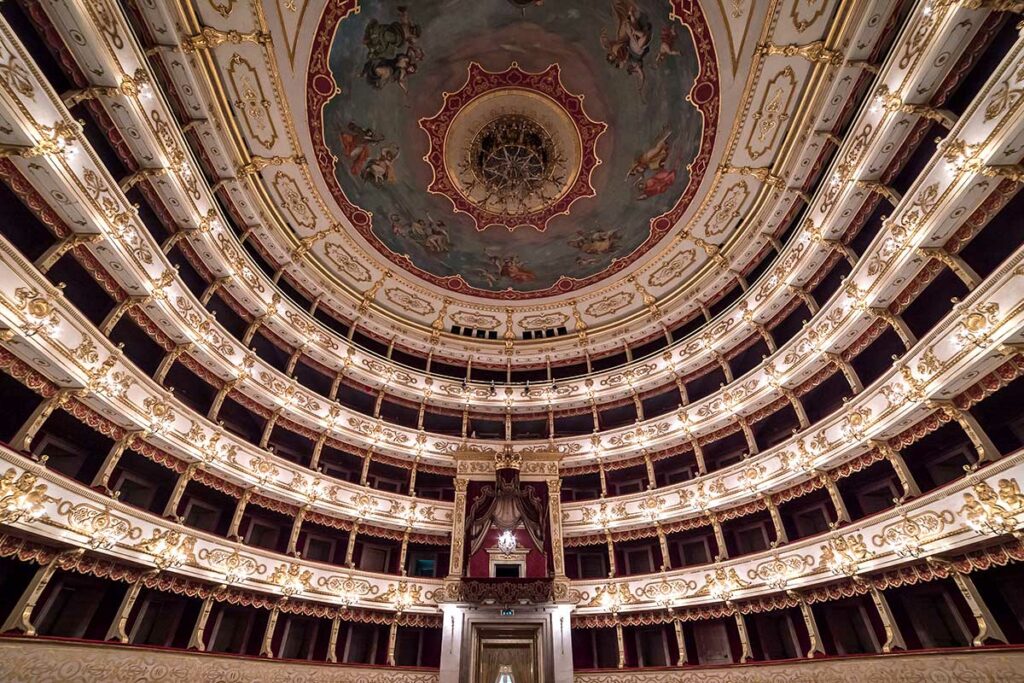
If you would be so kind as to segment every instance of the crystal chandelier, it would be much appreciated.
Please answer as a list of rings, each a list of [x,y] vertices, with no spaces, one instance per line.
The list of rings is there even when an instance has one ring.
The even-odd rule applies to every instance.
[[[497,540],[497,546],[500,552],[505,555],[511,555],[517,548],[517,539],[511,530],[505,529],[499,536]]]

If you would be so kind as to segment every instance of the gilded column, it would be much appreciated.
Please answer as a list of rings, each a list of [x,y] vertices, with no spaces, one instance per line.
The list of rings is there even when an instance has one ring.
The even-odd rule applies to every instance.
[[[318,466],[322,451],[328,437],[328,431],[324,430],[320,435],[315,443],[309,468],[312,470],[318,470]]]
[[[330,633],[326,661],[333,663],[337,663],[337,643],[341,622],[341,617],[339,612],[336,612],[333,618]]]
[[[141,433],[137,431],[127,432],[111,447],[92,482],[92,487],[107,488],[108,486],[110,477],[122,456],[125,450],[131,448],[134,443],[135,438]]]
[[[186,469],[180,474],[172,493],[164,509],[163,514],[164,518],[173,518],[177,516],[177,509],[187,485],[199,464],[197,461],[188,465]]]
[[[565,579],[564,554],[562,539],[562,518],[560,502],[560,492],[561,480],[557,477],[547,479],[550,534],[554,578],[556,583]]]
[[[127,643],[129,639],[126,629],[128,620],[131,612],[136,602],[142,586],[142,582],[145,574],[131,584],[122,600],[114,619],[105,636],[106,641],[116,640],[122,643]]]
[[[370,465],[375,446],[371,445],[366,451],[363,461],[360,478],[360,485],[364,487],[368,486],[368,478]]]
[[[856,394],[863,391],[863,385],[859,377],[851,363],[838,353],[825,353],[825,358],[839,370],[844,376],[852,390]]]
[[[717,554],[720,559],[728,559],[729,555],[721,523],[717,517],[717,516],[713,515],[709,515],[717,548]]]
[[[204,634],[207,621],[214,602],[214,593],[212,590],[203,602],[195,625],[186,649],[201,651],[205,651]]]
[[[297,544],[301,529],[309,509],[309,505],[304,505],[298,512],[294,518],[290,535],[287,544],[286,553],[293,555],[297,552]]]
[[[921,495],[921,491],[913,475],[901,454],[890,446],[887,441],[873,441],[872,443],[876,449],[883,454],[890,463],[900,482],[905,497],[917,497]]]
[[[648,479],[648,489],[653,489],[657,487],[656,476],[652,460],[651,459],[649,453],[645,450],[643,455],[645,464],[646,472]]]
[[[831,501],[834,507],[837,519],[837,523],[849,523],[851,520],[849,513],[839,491],[834,479],[828,473],[821,475]]]
[[[17,602],[0,628],[0,633],[22,633],[29,636],[33,636],[37,633],[31,621],[31,617],[39,599],[58,568],[61,561],[68,557],[84,554],[84,548],[56,554],[46,565],[40,566]]]
[[[411,530],[411,527],[407,527],[404,532],[403,535],[400,548],[399,565],[399,571],[402,576],[406,576],[407,573],[406,568],[406,563],[408,552],[408,548]]]
[[[702,447],[696,438],[692,437],[689,440],[693,451],[699,474],[704,476],[708,472]]]
[[[749,455],[756,455],[759,451],[759,449],[749,423],[745,417],[741,416],[737,416],[736,419],[744,435],[748,448]]]
[[[419,456],[417,455],[413,462],[413,465],[410,471],[410,475],[408,491],[408,496],[414,497],[416,489],[416,482],[418,470]]]
[[[286,375],[291,376],[294,372],[297,362],[301,357],[308,345],[308,341],[296,347],[290,357],[286,366],[285,373]]]
[[[464,551],[466,504],[466,495],[468,480],[458,476],[455,480],[455,497],[453,515],[453,524],[451,540],[451,549],[449,573],[449,579],[457,580],[463,576]]]
[[[123,300],[113,309],[108,314],[101,323],[99,327],[100,332],[105,336],[109,336],[119,321],[128,311],[149,301],[150,297],[146,296],[140,296],[138,297],[129,297]]]
[[[605,534],[609,564],[609,577],[613,578],[617,575],[617,570],[614,549],[614,543],[610,531],[605,528]]]
[[[951,270],[964,284],[969,290],[973,290],[983,281],[978,273],[958,254],[949,252],[943,247],[919,247],[918,251],[927,256],[935,259]]]
[[[266,449],[269,443],[270,438],[284,408],[279,408],[273,412],[265,424],[261,437],[258,444],[261,449]]]
[[[879,318],[885,321],[896,334],[904,345],[906,350],[910,350],[917,342],[917,338],[910,329],[901,316],[891,313],[887,308],[870,308],[869,311]]]
[[[660,548],[662,555],[662,569],[665,570],[671,569],[671,560],[665,532],[659,521],[656,521],[655,524]]]
[[[389,634],[386,658],[386,665],[391,666],[395,666],[396,664],[395,656],[397,637],[398,619],[397,617],[391,621],[389,629]]]
[[[789,541],[778,507],[770,495],[765,495],[764,500],[775,530],[777,544],[783,544]]]
[[[350,570],[353,566],[353,559],[355,546],[359,528],[359,523],[358,520],[353,523],[353,526],[349,536],[344,563]]]
[[[734,611],[734,616],[741,645],[740,663],[742,664],[753,658],[749,636],[743,614],[738,611]]]
[[[791,390],[782,387],[781,390],[783,394],[787,399],[797,416],[800,429],[806,429],[810,426],[810,422],[804,407],[798,396]]]
[[[239,528],[247,506],[253,493],[253,489],[249,488],[243,492],[236,505],[235,510],[228,529],[227,538],[232,539],[239,539]]]
[[[1007,644],[1008,640],[999,626],[970,577],[951,568],[952,577],[965,600],[976,622],[978,631],[972,642],[975,647],[979,647],[989,641],[996,641]]]
[[[164,387],[164,381],[172,366],[179,360],[181,356],[192,351],[193,347],[193,343],[184,343],[178,345],[164,356],[153,375],[154,381]]]
[[[678,659],[676,665],[682,666],[688,663],[688,656],[682,624],[678,617],[673,617],[673,625],[678,651]]]
[[[272,608],[265,630],[259,655],[263,657],[274,658],[273,643],[272,645],[273,637],[280,611],[280,606],[276,605]]]
[[[239,379],[233,379],[224,382],[219,389],[212,402],[207,414],[207,418],[212,421],[216,421],[224,402],[240,381]]]
[[[49,398],[41,402],[29,416],[10,442],[15,449],[27,452],[31,452],[31,443],[38,431],[55,410],[65,407],[73,395],[73,390],[67,389],[60,389]]]
[[[979,423],[969,411],[960,408],[951,401],[932,400],[928,402],[930,407],[940,410],[950,419],[955,420],[968,436],[979,456],[979,462],[990,462],[1000,459],[1002,455]]]
[[[806,655],[807,658],[812,658],[817,654],[825,655],[822,640],[813,612],[802,595],[794,591],[787,591],[788,595],[799,602],[800,611],[807,631],[810,645]]]
[[[886,640],[882,647],[882,652],[887,653],[897,650],[906,650],[907,646],[889,606],[888,602],[883,593],[874,586],[872,586],[870,592],[871,597],[881,620],[886,636]]]
[[[625,658],[624,639],[623,628],[616,616],[615,630],[616,628],[617,656],[617,668],[625,668]]]

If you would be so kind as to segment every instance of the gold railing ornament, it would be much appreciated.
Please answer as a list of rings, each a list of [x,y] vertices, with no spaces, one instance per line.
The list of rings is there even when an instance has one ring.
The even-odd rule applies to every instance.
[[[422,604],[422,590],[421,586],[405,581],[400,581],[396,584],[390,584],[384,592],[370,600],[371,602],[384,603],[390,604],[395,611],[400,614],[409,609]]]
[[[587,524],[594,523],[605,529],[627,516],[627,514],[624,504],[620,502],[610,506],[607,501],[601,499],[596,509],[592,507],[586,507],[582,509],[583,517],[583,522]]]
[[[969,526],[976,531],[988,535],[1012,535],[1024,541],[1024,497],[1016,479],[1005,478],[999,480],[995,489],[985,481],[973,485],[972,492],[963,493],[964,504],[959,511]]]
[[[119,397],[123,395],[122,387],[124,378],[123,373],[111,373],[118,360],[118,354],[111,354],[102,362],[87,371],[88,377],[87,388],[89,392],[106,396]]]
[[[297,563],[282,563],[271,573],[270,582],[277,585],[285,598],[290,598],[312,588],[311,581],[313,575],[311,570],[302,570]]]
[[[110,509],[105,506],[100,508],[85,503],[75,504],[65,500],[58,507],[58,513],[67,517],[68,523],[71,529],[88,537],[90,547],[96,550],[111,549],[126,539],[136,539],[142,532],[128,520],[111,514]]]
[[[358,603],[361,598],[372,596],[380,592],[377,587],[362,579],[356,579],[349,575],[334,575],[318,578],[317,585],[326,590],[335,597],[335,600],[340,606],[344,610]]]
[[[52,155],[57,156],[72,157],[77,153],[77,149],[74,145],[81,128],[80,124],[63,121],[59,121],[52,126],[41,126],[39,130],[40,140],[33,146],[0,145],[0,158],[7,157],[16,157],[29,158]]]
[[[782,460],[784,468],[791,472],[813,472],[816,456],[808,450],[802,439],[796,442],[797,450],[795,453],[789,450],[783,451],[780,456]]]
[[[615,615],[623,605],[633,604],[638,602],[637,598],[631,593],[628,584],[608,583],[602,586],[598,586],[595,591],[594,597],[582,607],[599,607]]]
[[[176,417],[171,403],[150,395],[143,401],[143,405],[150,419],[148,429],[148,434],[155,435],[162,433],[175,421]]]
[[[26,339],[39,335],[45,338],[50,338],[56,335],[61,325],[54,306],[51,301],[33,288],[22,287],[15,290],[15,296],[18,307],[25,319],[21,332]]]
[[[822,546],[819,561],[820,565],[826,568],[834,574],[839,576],[856,577],[862,564],[873,557],[874,553],[868,550],[861,534],[851,534],[846,536],[838,535],[829,538],[828,543]],[[834,530],[836,525],[832,525]]]
[[[53,498],[47,495],[47,485],[39,483],[36,475],[30,472],[24,471],[19,474],[12,468],[6,471],[0,479],[0,524],[31,523],[44,517],[45,503]]]
[[[199,551],[198,558],[208,564],[211,569],[222,574],[226,584],[235,584],[243,582],[255,575],[263,575],[266,571],[266,566],[258,562],[254,557],[243,555],[236,550],[229,551],[225,549],[217,548],[210,550],[204,548]]]
[[[961,350],[974,346],[982,349],[987,346],[991,336],[1001,323],[998,304],[993,301],[979,304],[969,311],[965,311],[961,319],[959,329],[954,337],[954,342]]]
[[[899,92],[891,92],[887,86],[882,85],[872,100],[870,108],[873,113],[882,111],[907,115],[919,116],[931,121],[938,123],[949,130],[956,124],[956,116],[947,110],[938,108],[925,104],[911,103],[905,102]]]
[[[855,442],[862,440],[864,438],[866,431],[872,424],[871,418],[872,410],[865,406],[849,410],[842,424],[841,429],[844,436],[848,439]]]
[[[352,503],[356,508],[360,518],[366,518],[372,512],[376,512],[377,504],[377,500],[366,493],[358,493],[353,496]]]
[[[194,537],[172,530],[164,530],[154,529],[152,537],[141,542],[135,547],[140,551],[149,554],[158,569],[163,570],[179,567],[186,564],[195,564],[195,556],[194,549],[196,541]]]
[[[775,590],[783,590],[788,586],[790,581],[802,575],[813,566],[814,559],[812,555],[805,555],[797,554],[781,556],[777,549],[777,542],[772,542],[773,554],[770,560],[758,564],[755,568],[748,570],[747,577],[753,581],[760,580],[767,586]]]
[[[900,520],[883,528],[880,533],[872,536],[872,544],[877,547],[890,547],[901,558],[920,558],[924,552],[923,545],[938,536],[954,519],[953,513],[947,510],[938,512],[927,509],[911,516],[903,509]],[[893,503],[900,506],[905,502],[903,498],[896,498]]]
[[[664,497],[652,494],[641,500],[638,505],[639,509],[645,514],[652,523],[656,522],[661,516],[662,512],[668,503]]]
[[[308,479],[297,474],[289,486],[296,492],[305,497],[310,504],[314,504],[321,499],[334,499],[333,492],[321,478],[318,474],[312,479]]]
[[[636,591],[637,596],[656,603],[662,608],[671,610],[676,604],[697,590],[697,585],[695,581],[679,578],[668,579],[666,572],[663,568],[660,581],[647,584]]]
[[[705,575],[705,584],[704,588],[713,599],[722,601],[729,602],[737,591],[747,588],[749,584],[741,579],[735,568],[721,566],[721,557],[716,559],[716,566],[713,572]]]

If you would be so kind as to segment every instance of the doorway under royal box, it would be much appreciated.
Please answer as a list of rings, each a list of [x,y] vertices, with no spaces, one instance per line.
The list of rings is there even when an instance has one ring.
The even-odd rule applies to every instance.
[[[469,669],[473,673],[470,683],[495,683],[500,679],[502,683],[509,683],[508,674],[515,683],[546,683],[543,650],[540,646],[541,624],[511,626],[492,624],[474,624],[472,628],[472,647]]]

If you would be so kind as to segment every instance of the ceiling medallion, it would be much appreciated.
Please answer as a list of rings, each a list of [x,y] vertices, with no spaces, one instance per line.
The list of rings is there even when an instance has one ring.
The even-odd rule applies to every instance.
[[[442,108],[432,117],[420,119],[419,124],[429,138],[429,151],[424,158],[434,173],[427,190],[450,199],[455,211],[471,217],[478,232],[495,225],[511,230],[528,226],[543,232],[552,217],[567,214],[575,200],[596,195],[590,178],[601,161],[596,154],[596,143],[608,125],[590,119],[583,110],[583,96],[570,94],[561,83],[559,65],[553,64],[540,73],[524,72],[515,62],[504,72],[488,72],[475,62],[469,65],[466,82],[456,93],[445,93]]]

